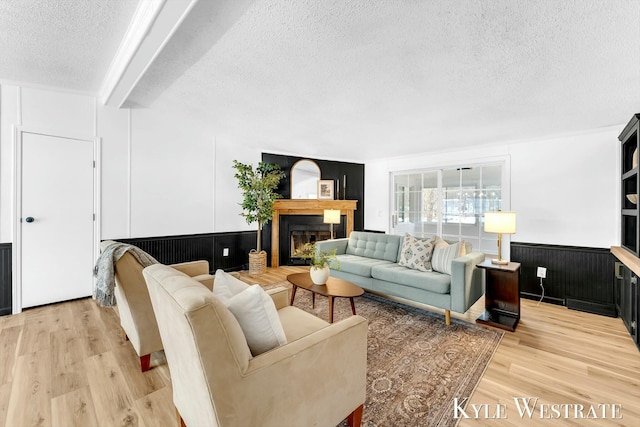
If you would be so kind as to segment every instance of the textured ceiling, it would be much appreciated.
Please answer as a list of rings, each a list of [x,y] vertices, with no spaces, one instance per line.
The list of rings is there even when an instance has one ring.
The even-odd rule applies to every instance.
[[[210,13],[211,5],[201,1],[149,72],[153,79],[141,82],[129,100],[134,104],[184,112],[214,127],[217,138],[266,150],[359,160],[565,133],[624,123],[640,108],[640,8],[637,0],[500,0],[376,1],[256,0],[223,15]],[[163,80],[163,69],[173,70]],[[216,27],[217,34],[206,37]]]
[[[268,151],[351,160],[362,160],[576,132],[625,123],[633,113],[640,112],[640,1],[629,0],[200,0],[130,95],[126,106],[143,106],[186,114],[208,125],[218,140]],[[0,0],[0,78],[97,93],[138,2],[134,0]]]
[[[97,93],[113,57],[116,52],[137,5],[137,0],[0,0],[0,79],[49,86],[90,93]]]

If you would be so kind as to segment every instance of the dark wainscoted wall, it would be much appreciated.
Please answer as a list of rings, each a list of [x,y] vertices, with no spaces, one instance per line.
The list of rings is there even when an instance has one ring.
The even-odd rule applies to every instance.
[[[12,243],[2,243],[0,246],[0,316],[11,314],[12,310]]]
[[[285,200],[291,197],[290,169],[297,161],[305,159],[312,160],[318,164],[321,172],[321,179],[340,181],[340,194],[334,194],[335,199],[357,200],[357,208],[354,214],[354,230],[359,231],[364,229],[364,164],[325,160],[306,157],[301,157],[264,153],[262,155],[262,161],[266,163],[278,164],[285,175],[278,188],[278,192]],[[271,225],[270,223],[263,227],[263,233],[262,238],[263,248],[269,252],[271,243]],[[343,189],[343,182],[345,175],[347,180],[346,191],[346,198]]]
[[[257,232],[253,231],[245,232],[231,232],[176,236],[156,237],[125,239],[112,239],[122,242],[131,244],[140,248],[154,257],[161,263],[168,264],[199,260],[205,260],[209,262],[211,272],[220,269],[231,271],[248,269],[248,252],[256,246]],[[223,256],[224,248],[229,248],[229,256]]]
[[[545,290],[544,301],[557,304],[561,304],[573,309],[615,317],[617,316],[614,297],[615,261],[609,249],[550,245],[512,242],[510,246],[512,261],[521,263],[521,271],[520,284],[522,297],[539,300],[542,292],[537,275],[537,267],[547,267],[547,276],[543,283]]]

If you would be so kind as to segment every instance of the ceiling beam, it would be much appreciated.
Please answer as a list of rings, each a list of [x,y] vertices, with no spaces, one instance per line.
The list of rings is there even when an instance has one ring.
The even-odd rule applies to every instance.
[[[140,0],[131,22],[104,78],[99,94],[99,101],[105,105],[120,108],[155,59],[195,5],[199,0]]]

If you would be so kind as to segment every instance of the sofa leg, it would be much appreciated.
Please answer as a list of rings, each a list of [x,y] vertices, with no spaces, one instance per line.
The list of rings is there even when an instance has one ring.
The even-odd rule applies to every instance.
[[[180,427],[186,427],[186,425],[179,412],[176,407],[176,413],[178,425]]]
[[[451,324],[451,317],[450,310],[445,310],[445,322],[447,326],[450,326]]]
[[[360,427],[362,419],[363,411],[363,405],[361,405],[357,408],[348,416],[347,421],[349,427]]]
[[[140,359],[141,371],[144,372],[148,371],[150,367],[150,361],[151,355],[149,354],[141,356],[140,355]]]

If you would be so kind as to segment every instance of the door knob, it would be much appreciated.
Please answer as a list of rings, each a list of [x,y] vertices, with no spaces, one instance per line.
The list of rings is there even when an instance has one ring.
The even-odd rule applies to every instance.
[[[28,217],[24,220],[28,223],[30,223],[34,222],[34,218],[32,217]]]

